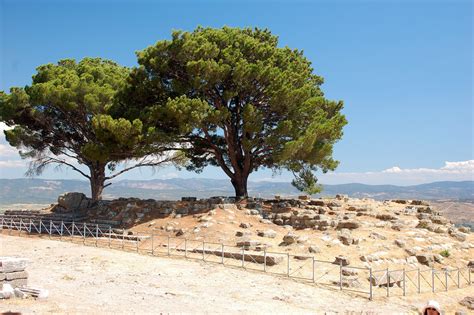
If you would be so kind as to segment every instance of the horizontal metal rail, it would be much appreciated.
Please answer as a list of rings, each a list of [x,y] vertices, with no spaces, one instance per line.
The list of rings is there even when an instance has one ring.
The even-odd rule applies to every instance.
[[[84,245],[100,246],[154,255],[163,255],[195,259],[237,267],[285,276],[294,279],[309,280],[316,284],[327,285],[346,291],[361,293],[371,300],[375,295],[375,285],[372,278],[378,273],[386,273],[387,281],[386,288],[387,296],[390,296],[390,289],[391,280],[396,281],[403,290],[403,295],[406,295],[406,284],[407,280],[412,283],[419,293],[421,293],[421,278],[425,281],[435,293],[435,279],[444,284],[442,289],[446,290],[454,286],[458,288],[462,287],[461,281],[469,286],[473,284],[470,273],[474,271],[469,267],[455,269],[451,271],[430,269],[423,270],[419,269],[373,270],[369,268],[357,266],[345,266],[329,261],[315,259],[312,255],[292,255],[288,253],[272,252],[265,249],[259,253],[223,243],[193,240],[182,237],[170,236],[165,234],[161,235],[154,232],[150,234],[129,235],[113,233],[112,227],[101,224],[84,222],[14,218],[7,218],[3,215],[0,219],[0,233],[6,229],[10,235],[13,231],[18,231],[21,237],[23,231],[27,231],[24,235],[47,234],[50,238],[59,236],[59,240],[66,240],[72,241],[80,239]],[[369,274],[369,291],[343,286],[343,269],[352,269],[361,270]],[[320,281],[332,272],[334,277],[336,269],[339,273],[337,282],[333,276],[328,283]],[[403,279],[394,279],[389,276],[396,272],[403,272]],[[141,247],[141,240],[150,240],[150,247]],[[417,272],[417,282],[406,274],[411,272]],[[423,273],[429,272],[431,277],[425,278]],[[323,269],[318,263],[328,264]],[[456,279],[450,272],[456,272]],[[444,282],[439,276],[444,274]],[[451,287],[447,282],[451,279]],[[229,263],[232,259],[233,263]]]

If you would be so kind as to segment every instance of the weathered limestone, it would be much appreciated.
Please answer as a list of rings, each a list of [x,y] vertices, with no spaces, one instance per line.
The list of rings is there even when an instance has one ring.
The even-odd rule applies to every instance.
[[[333,263],[333,264],[345,266],[349,265],[350,263],[349,259],[347,257],[340,255],[336,257],[335,258],[335,259]]]
[[[381,287],[384,286],[386,287],[387,285],[391,287],[396,284],[400,287],[403,285],[403,272],[399,271],[393,271],[388,273],[386,272],[381,273],[383,274],[374,274],[369,280],[372,284],[372,285]]]
[[[396,239],[394,242],[398,247],[403,248],[406,246],[406,242],[404,240]]]
[[[244,237],[251,236],[252,233],[249,231],[237,231],[235,235],[238,237]]]
[[[358,275],[358,271],[356,269],[346,268],[342,268],[342,275],[345,276],[354,276]]]
[[[226,258],[230,258],[238,260],[242,260],[255,263],[261,264],[265,264],[268,266],[272,266],[280,263],[283,261],[283,257],[281,255],[279,256],[270,254],[266,254],[251,252],[245,252],[245,253],[233,251],[225,251],[223,252],[219,250],[212,250],[194,249],[193,252],[197,253],[201,253],[214,255]]]
[[[462,242],[466,241],[467,237],[467,235],[463,233],[459,232],[454,232],[450,234],[452,235],[451,236],[458,240],[458,241]]]
[[[284,236],[283,239],[283,243],[287,244],[285,245],[290,245],[296,242],[299,238],[299,236],[291,232],[290,232]]]
[[[370,238],[375,239],[381,240],[385,240],[387,239],[384,235],[380,235],[382,234],[376,232],[372,232],[369,236]]]
[[[353,242],[353,238],[350,233],[350,230],[346,229],[342,229],[338,237],[339,240],[345,245],[351,245]]]
[[[257,235],[261,237],[274,238],[275,238],[277,234],[274,230],[268,229],[269,230],[259,231],[258,230]]]
[[[29,261],[28,260],[23,258],[5,257],[0,257],[0,273],[8,273],[15,272],[24,271]]]
[[[84,208],[88,208],[90,203],[90,199],[86,197],[83,193],[73,192],[68,192],[63,194],[58,197],[58,205],[69,211],[75,211]]]
[[[356,288],[361,286],[360,282],[358,281],[358,277],[356,276],[343,276],[340,281],[338,279],[337,281],[333,281],[333,284],[344,287],[352,287]]]
[[[433,265],[434,260],[434,256],[431,254],[418,254],[420,255],[416,255],[416,257],[419,263],[430,267]]]
[[[446,218],[442,216],[436,215],[432,216],[430,217],[432,218],[430,218],[433,223],[438,224],[444,225],[449,223],[449,220]]]
[[[351,229],[356,229],[360,227],[360,223],[357,221],[352,220],[349,220],[345,221],[340,221],[337,225],[336,229],[344,229],[342,228]]]
[[[393,221],[397,220],[397,217],[394,216],[390,214],[377,214],[376,216],[376,220],[377,219],[384,221]]]
[[[242,240],[237,242],[235,246],[240,247],[246,250],[248,250],[255,249],[256,247],[260,247],[265,244],[263,244],[259,241],[255,240],[251,240],[247,239],[248,240]]]
[[[14,288],[25,286],[27,285],[28,274],[25,270],[28,260],[23,258],[5,257],[0,257],[0,286],[4,284],[10,285]]]
[[[470,296],[466,297],[462,300],[459,303],[464,306],[468,308],[470,310],[474,310],[474,297],[468,297]]]
[[[321,249],[319,247],[312,245],[308,247],[308,251],[311,253],[315,253],[316,254],[321,253]]]
[[[418,262],[418,260],[416,256],[410,256],[406,258],[407,265],[408,264],[417,264]]]

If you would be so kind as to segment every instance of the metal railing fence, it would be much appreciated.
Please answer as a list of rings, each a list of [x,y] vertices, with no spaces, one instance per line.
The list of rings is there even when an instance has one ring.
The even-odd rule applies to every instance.
[[[111,227],[92,223],[68,221],[45,221],[40,219],[8,218],[0,218],[0,234],[6,230],[9,235],[16,232],[18,236],[43,235],[65,241],[92,246],[116,249],[155,256],[180,257],[231,266],[274,274],[308,282],[331,288],[359,293],[371,300],[376,296],[404,296],[416,293],[446,291],[450,289],[467,287],[474,283],[471,279],[474,269],[469,267],[441,270],[420,268],[391,270],[387,269],[375,270],[366,267],[346,266],[329,261],[319,260],[310,255],[299,255],[268,251],[266,247],[261,251],[248,250],[243,247],[232,246],[222,243],[188,239],[184,237],[178,237],[158,234],[154,232],[148,234],[142,233],[130,235],[114,233]]]

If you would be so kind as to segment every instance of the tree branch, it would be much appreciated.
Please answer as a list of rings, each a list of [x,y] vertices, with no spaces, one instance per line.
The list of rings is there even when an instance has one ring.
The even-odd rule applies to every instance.
[[[112,175],[105,177],[104,180],[109,180],[114,178],[126,172],[135,168],[146,166],[157,166],[172,161],[176,159],[174,157],[170,157],[160,161],[146,161],[145,157],[141,162],[140,162],[132,166],[125,168],[122,170]]]

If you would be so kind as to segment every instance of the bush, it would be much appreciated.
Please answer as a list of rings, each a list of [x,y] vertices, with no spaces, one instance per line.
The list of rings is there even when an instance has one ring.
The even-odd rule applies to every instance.
[[[444,250],[440,252],[440,255],[446,258],[448,258],[450,256],[450,252],[448,250]]]

